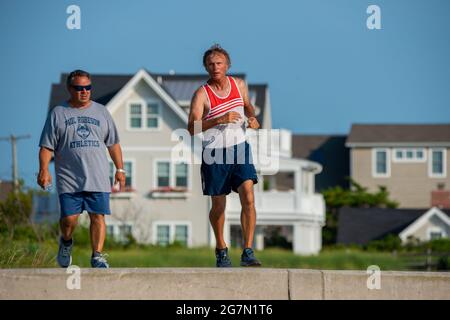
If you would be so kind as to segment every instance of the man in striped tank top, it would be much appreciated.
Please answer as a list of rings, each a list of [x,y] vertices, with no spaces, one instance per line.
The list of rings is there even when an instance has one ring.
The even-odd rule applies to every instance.
[[[259,129],[259,124],[255,116],[254,108],[249,101],[247,86],[243,80],[227,76],[227,72],[230,66],[230,58],[228,53],[218,45],[214,45],[204,53],[203,64],[210,77],[206,84],[202,86],[194,93],[191,103],[189,118],[188,129],[191,135],[202,133],[203,153],[201,171],[203,194],[211,196],[212,204],[209,217],[216,239],[216,267],[231,267],[231,261],[229,257],[227,245],[224,240],[223,232],[225,217],[226,196],[232,191],[238,192],[242,206],[241,217],[241,223],[244,240],[240,266],[258,266],[262,264],[256,259],[252,249],[254,233],[256,224],[256,212],[254,204],[254,198],[253,185],[257,183],[257,175],[252,159],[250,146],[246,141],[245,128]],[[244,121],[247,116],[247,127]]]

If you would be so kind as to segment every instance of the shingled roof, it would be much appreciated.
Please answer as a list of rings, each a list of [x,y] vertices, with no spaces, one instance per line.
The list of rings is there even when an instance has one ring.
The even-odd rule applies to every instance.
[[[353,124],[349,135],[347,139],[347,145],[351,147],[356,144],[391,143],[398,144],[405,143],[407,144],[412,143],[450,143],[450,124]]]
[[[197,88],[205,83],[208,79],[208,75],[204,74],[161,74],[151,73],[147,71],[176,102],[181,103],[191,100],[193,94]],[[91,74],[91,78],[93,86],[92,93],[92,100],[102,104],[106,105],[134,75],[132,74],[119,75],[115,74]],[[266,94],[267,84],[249,84],[249,92],[250,98],[254,100],[254,104],[258,109],[257,119],[261,123],[264,116],[266,101]],[[68,94],[65,83],[68,73],[61,73],[60,83],[52,84],[52,86],[49,103],[49,110],[63,101],[68,99]],[[245,74],[230,74],[234,77],[245,79]]]
[[[316,135],[292,134],[292,156],[295,158],[308,159],[320,163],[323,167],[322,172],[315,177],[315,181],[316,191],[320,191],[327,188],[339,185],[344,188],[349,188],[348,176],[350,176],[349,161],[349,148],[345,147],[346,135]]]
[[[337,243],[348,244],[367,244],[369,241],[381,239],[389,234],[394,234],[398,235],[401,232],[421,216],[429,210],[427,209],[401,209],[379,208],[354,208],[344,207],[339,210],[338,224]],[[440,210],[449,216],[450,216],[450,210]]]

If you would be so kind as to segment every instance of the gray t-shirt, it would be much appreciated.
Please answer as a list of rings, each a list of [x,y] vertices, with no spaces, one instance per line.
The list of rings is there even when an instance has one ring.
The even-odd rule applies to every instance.
[[[57,189],[59,194],[85,191],[96,192],[111,192],[111,184],[109,180],[109,165],[105,148],[119,143],[118,132],[109,111],[102,105],[92,101],[91,105],[82,109],[71,107],[67,102],[53,108],[49,113],[40,138],[40,147],[44,147],[54,150],[54,155]]]

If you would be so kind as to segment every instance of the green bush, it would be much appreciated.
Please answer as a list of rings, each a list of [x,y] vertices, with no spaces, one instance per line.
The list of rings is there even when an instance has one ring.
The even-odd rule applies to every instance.
[[[371,251],[397,251],[402,249],[402,244],[401,240],[398,236],[393,234],[390,234],[383,238],[384,239],[370,241],[365,247],[366,250]]]

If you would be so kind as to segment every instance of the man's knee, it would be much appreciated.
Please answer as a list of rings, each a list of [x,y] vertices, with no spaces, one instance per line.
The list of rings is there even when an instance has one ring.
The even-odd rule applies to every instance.
[[[77,225],[78,221],[78,219],[79,215],[72,215],[61,218],[60,222],[62,226],[67,227],[73,227]]]
[[[224,214],[225,210],[225,205],[219,204],[215,205],[213,205],[210,212],[210,216],[214,216],[216,217]]]
[[[241,202],[242,208],[248,210],[253,209],[255,208],[254,197],[252,196],[246,196],[242,198]]]
[[[104,215],[102,214],[90,213],[89,215],[91,223],[104,223],[105,221]]]

